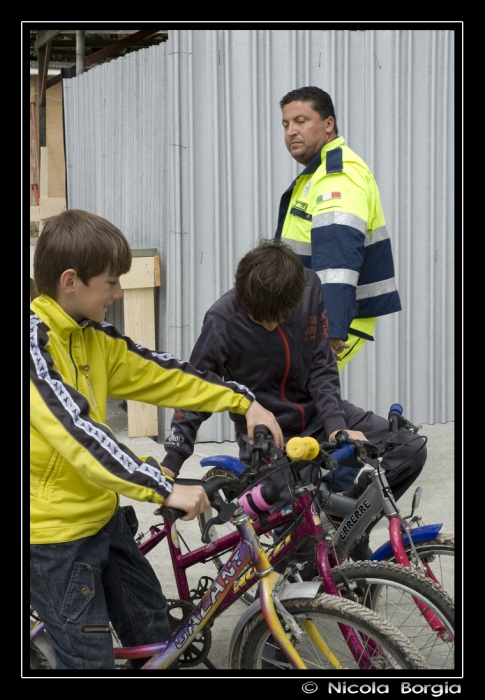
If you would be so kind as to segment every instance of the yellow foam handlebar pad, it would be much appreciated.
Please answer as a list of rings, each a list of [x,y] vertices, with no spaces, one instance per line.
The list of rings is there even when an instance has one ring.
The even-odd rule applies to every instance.
[[[316,458],[320,452],[320,448],[317,440],[311,437],[294,437],[289,440],[286,446],[286,452],[289,457],[295,461],[307,459],[312,460]]]

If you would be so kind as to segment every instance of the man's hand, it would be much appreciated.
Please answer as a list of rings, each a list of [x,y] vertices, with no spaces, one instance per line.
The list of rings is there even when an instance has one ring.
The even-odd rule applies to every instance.
[[[337,361],[339,361],[342,359],[340,353],[345,349],[351,348],[344,340],[334,338],[330,338],[329,340],[331,348],[334,354]]]
[[[254,445],[254,428],[258,425],[265,425],[273,435],[275,446],[282,451],[284,443],[283,435],[280,427],[273,414],[267,410],[260,404],[254,400],[245,415],[247,423],[248,437],[249,444]]]
[[[202,486],[194,485],[182,485],[174,483],[171,494],[165,500],[164,505],[186,511],[186,515],[180,518],[181,520],[188,521],[195,519],[200,514],[210,505],[206,494]]]
[[[360,431],[355,431],[344,428],[345,432],[350,436],[351,440],[367,441],[366,436]],[[335,437],[337,433],[340,429],[333,432],[329,435],[329,442],[335,442]]]
[[[178,475],[173,472],[173,471],[166,467],[165,467],[162,463],[161,468],[162,473],[174,478]]]

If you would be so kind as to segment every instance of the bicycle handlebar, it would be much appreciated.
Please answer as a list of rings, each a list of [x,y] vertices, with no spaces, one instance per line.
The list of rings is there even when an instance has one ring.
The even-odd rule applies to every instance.
[[[234,484],[233,479],[224,477],[206,482],[195,479],[187,479],[177,478],[175,483],[182,485],[201,485],[204,489],[210,502],[218,512],[225,516],[227,515],[225,506],[229,505],[218,494],[219,489],[228,484]],[[182,510],[168,506],[164,508],[163,509],[163,518],[172,523],[187,513]]]
[[[396,432],[399,428],[403,427],[410,431],[411,433],[416,434],[418,433],[418,427],[414,425],[408,420],[403,416],[403,408],[400,404],[396,403],[391,405],[388,416],[388,419],[390,427],[390,432],[392,433]]]
[[[379,444],[374,444],[364,441],[352,440],[345,430],[340,430],[336,435],[336,442],[332,443],[328,442],[319,443],[312,437],[297,437],[289,439],[286,449],[286,455],[295,461],[308,460],[319,460],[331,471],[335,471],[336,467],[343,462],[355,456],[363,458],[365,451],[365,457],[374,458],[393,448],[398,428],[405,428],[415,435],[419,429],[404,417],[402,405],[396,403],[391,405],[388,416],[390,432]]]

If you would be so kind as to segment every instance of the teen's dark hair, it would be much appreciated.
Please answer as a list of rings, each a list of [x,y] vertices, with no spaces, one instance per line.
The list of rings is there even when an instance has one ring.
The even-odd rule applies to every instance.
[[[277,239],[261,240],[259,245],[244,256],[239,262],[236,273],[235,286],[238,303],[256,322],[281,322],[289,317],[302,301],[305,287],[304,269],[299,257],[289,246]]]
[[[280,104],[281,110],[286,105],[294,101],[311,102],[312,109],[318,113],[323,120],[330,116],[334,117],[334,129],[337,136],[338,132],[334,107],[332,100],[329,94],[316,86],[309,86],[296,89],[289,92],[281,99]]]
[[[106,219],[82,210],[68,210],[48,219],[37,241],[34,257],[34,280],[38,293],[56,298],[61,274],[68,269],[74,269],[84,284],[88,285],[90,279],[105,272],[113,276],[125,274],[130,270],[132,257],[130,245],[121,231]]]

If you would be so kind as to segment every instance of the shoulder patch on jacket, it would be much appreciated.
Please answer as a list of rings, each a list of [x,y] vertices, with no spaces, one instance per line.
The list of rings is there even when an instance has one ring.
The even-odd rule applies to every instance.
[[[328,152],[326,156],[326,172],[328,173],[343,172],[343,163],[342,148],[336,148]]]

